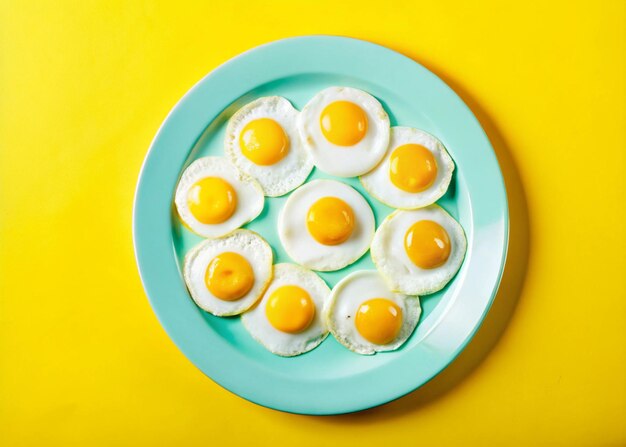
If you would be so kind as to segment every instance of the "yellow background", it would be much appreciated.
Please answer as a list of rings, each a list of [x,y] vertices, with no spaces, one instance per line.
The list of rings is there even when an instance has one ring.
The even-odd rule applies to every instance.
[[[135,445],[287,445],[517,445],[626,446],[626,388],[625,191],[626,18],[624,1],[499,4],[466,2],[265,1],[261,2],[103,2],[0,2],[0,444],[8,446]],[[221,389],[190,364],[162,331],[142,290],[132,251],[131,216],[134,190],[141,163],[159,125],[175,102],[209,70],[250,47],[284,37],[318,33],[348,35],[386,45],[421,62],[449,83],[473,109],[491,138],[505,173],[511,204],[511,255],[496,304],[474,341],[451,367],[424,388],[392,404],[358,414],[333,417],[308,417],[285,414],[256,406]]]

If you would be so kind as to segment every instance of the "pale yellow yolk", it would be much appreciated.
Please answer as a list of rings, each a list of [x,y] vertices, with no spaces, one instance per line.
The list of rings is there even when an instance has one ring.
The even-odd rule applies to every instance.
[[[383,298],[373,298],[361,304],[358,309],[355,320],[355,324],[358,331],[366,340],[379,345],[384,345],[393,341],[397,336],[402,325],[402,309],[391,300]]]
[[[437,223],[429,220],[423,220],[415,223],[411,226],[405,235],[404,242],[405,249],[408,256],[414,264],[423,269],[432,269],[444,264],[450,255],[451,247],[449,236],[445,229]]]
[[[400,189],[411,193],[415,193],[423,191],[430,187],[436,179],[437,173],[437,163],[432,153],[426,147],[416,144],[408,144],[397,147],[392,153],[390,159],[390,178],[393,184]]]
[[[346,241],[351,235],[354,229],[355,221],[353,210],[347,203],[340,199],[335,197],[324,197],[313,204],[307,214],[307,229],[314,239],[320,243],[326,245],[337,245]]]
[[[229,301],[234,301],[239,299],[246,295],[251,289],[254,283],[254,273],[250,264],[243,256],[233,252],[224,252],[212,259],[207,268],[205,275],[205,282],[208,289],[214,296],[222,300]]]
[[[293,334],[303,332],[311,323],[315,315],[315,305],[307,291],[298,286],[292,285],[285,285],[274,290],[270,296],[265,309],[267,318],[272,326],[280,331]]]
[[[188,207],[192,215],[200,222],[204,224],[219,224],[231,217],[235,210],[237,205],[237,196],[233,187],[226,181],[217,177],[207,177],[196,182],[189,190],[187,196]]]
[[[343,146],[352,146],[361,141],[367,132],[368,122],[366,113],[360,106],[348,101],[336,101],[326,106],[320,116],[320,125],[323,134],[328,141],[336,145]]]
[[[289,148],[289,139],[282,126],[272,119],[266,118],[261,118],[248,122],[240,134],[240,146],[244,156],[257,165],[268,166],[277,163],[287,155]]]

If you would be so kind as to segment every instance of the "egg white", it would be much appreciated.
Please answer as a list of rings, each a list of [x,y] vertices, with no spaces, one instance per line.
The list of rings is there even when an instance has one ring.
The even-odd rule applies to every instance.
[[[341,177],[351,177],[361,175],[373,169],[380,161],[384,155],[389,142],[389,118],[379,101],[364,91],[348,87],[330,87],[316,94],[305,106],[298,117],[298,126],[302,139],[309,150],[315,164],[320,170],[329,174]],[[368,122],[367,131],[363,139],[354,145],[345,147],[336,145],[327,140],[322,132],[320,124],[320,116],[327,105],[336,101],[348,101],[358,105],[365,111]]]
[[[295,356],[312,350],[322,342],[329,333],[322,317],[322,310],[330,292],[330,288],[326,284],[317,274],[300,266],[287,263],[274,265],[274,273],[272,281],[260,300],[258,305],[242,315],[242,323],[253,338],[274,354],[287,357]],[[298,286],[307,291],[315,305],[315,316],[309,327],[302,332],[294,334],[283,332],[273,327],[266,316],[266,305],[273,292],[278,288],[287,285],[293,285]]]
[[[407,127],[392,127],[389,146],[382,161],[375,169],[360,177],[361,182],[369,194],[388,206],[403,209],[414,209],[426,206],[435,202],[444,195],[449,186],[455,166],[452,159],[441,142],[433,136],[418,129]],[[390,156],[396,148],[407,144],[418,144],[428,149],[434,156],[437,166],[437,175],[432,185],[424,191],[413,193],[402,190],[392,183],[390,176]]]
[[[303,184],[313,168],[313,162],[300,137],[296,123],[299,113],[286,98],[275,96],[260,98],[245,105],[234,114],[229,121],[226,132],[225,143],[226,156],[243,171],[256,179],[262,187],[266,196],[274,197],[283,195]],[[270,118],[277,122],[284,130],[289,140],[289,149],[285,157],[273,165],[263,166],[256,164],[243,155],[240,143],[240,135],[242,131],[249,122],[261,118]]]
[[[383,276],[392,290],[411,295],[425,295],[439,291],[451,280],[459,269],[463,261],[467,247],[466,237],[462,226],[442,208],[434,204],[417,210],[396,210],[386,218],[377,230],[371,245],[371,257],[378,270]],[[414,264],[406,252],[404,245],[405,234],[414,223],[421,220],[431,220],[442,226],[448,234],[451,242],[451,249],[449,257],[443,265],[432,269],[423,269]]]
[[[201,236],[208,238],[220,237],[238,228],[256,218],[262,211],[264,204],[263,192],[259,184],[253,179],[239,170],[236,166],[223,157],[204,157],[196,160],[187,167],[180,178],[175,195],[175,204],[179,216],[189,229]],[[198,181],[207,177],[216,177],[221,178],[229,183],[235,191],[237,196],[237,205],[233,214],[224,222],[217,224],[205,224],[197,220],[189,209],[187,198],[190,188]]]
[[[368,249],[373,237],[375,229],[375,220],[374,215],[367,201],[353,188],[343,183],[333,180],[314,180],[302,186],[291,194],[281,210],[278,220],[278,232],[280,240],[288,255],[297,263],[317,271],[331,271],[340,269],[352,263],[361,257]],[[352,208],[355,219],[355,226],[352,234],[345,242],[332,246],[322,244],[315,240],[308,230],[306,222],[307,214],[311,206],[318,200],[325,197],[336,197],[344,201]]]
[[[225,236],[215,239],[206,239],[187,253],[184,259],[183,276],[188,289],[193,299],[200,308],[217,316],[228,316],[237,315],[245,311],[255,304],[261,296],[272,278],[272,268],[273,256],[271,247],[260,235],[248,230],[237,230]],[[254,275],[254,283],[249,292],[240,299],[233,301],[225,301],[214,296],[207,287],[205,281],[205,276],[208,265],[215,257],[225,252],[233,252],[239,254],[247,260],[252,268]]]
[[[370,355],[379,352],[396,350],[405,343],[416,327],[421,313],[420,301],[418,296],[408,296],[391,291],[381,275],[375,270],[354,272],[343,278],[332,290],[324,312],[324,318],[329,329],[338,342],[354,352],[361,354]],[[361,303],[374,298],[385,298],[393,302],[402,309],[402,325],[396,338],[388,344],[380,345],[370,342],[359,333],[355,323],[356,316]]]

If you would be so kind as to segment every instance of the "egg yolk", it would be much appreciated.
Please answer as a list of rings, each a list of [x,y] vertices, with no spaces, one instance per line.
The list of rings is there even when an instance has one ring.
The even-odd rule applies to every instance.
[[[219,224],[231,217],[235,210],[237,205],[237,196],[233,187],[226,181],[221,178],[215,177],[206,177],[194,183],[188,192],[187,197],[188,206],[191,213],[198,221],[204,224]]]
[[[289,148],[289,139],[282,126],[272,119],[266,118],[262,118],[248,122],[240,134],[240,145],[243,155],[255,164],[265,166],[273,165],[281,160],[287,155]]]
[[[292,285],[285,285],[274,290],[270,296],[265,309],[267,318],[272,326],[280,331],[293,334],[303,332],[311,323],[315,315],[315,305],[307,291],[298,286]]]
[[[445,229],[437,223],[429,220],[422,220],[413,224],[405,234],[404,243],[405,249],[408,256],[415,265],[424,269],[430,269],[435,268],[444,264],[450,255],[451,247],[449,236]]]
[[[243,256],[233,252],[224,252],[212,259],[207,268],[205,275],[205,282],[208,289],[215,297],[225,301],[234,301],[239,299],[246,295],[251,289],[254,283],[254,273],[250,264]]]
[[[397,147],[392,153],[390,159],[390,178],[393,184],[400,189],[407,192],[414,193],[423,191],[430,187],[434,182],[437,175],[437,163],[432,153],[426,147],[416,144],[408,144]]]
[[[336,101],[326,106],[320,116],[320,124],[322,132],[326,139],[332,143],[339,146],[353,146],[362,140],[367,131],[368,122],[366,113],[360,106],[348,101]]]
[[[374,298],[362,303],[359,307],[356,314],[355,324],[358,331],[366,340],[379,345],[387,344],[393,341],[397,336],[402,325],[402,309],[392,301],[384,298]]]
[[[340,199],[335,197],[324,197],[315,202],[310,208],[307,214],[307,228],[309,232],[316,241],[325,245],[337,245],[346,241],[351,235],[354,229],[355,221],[353,210],[347,203]]]

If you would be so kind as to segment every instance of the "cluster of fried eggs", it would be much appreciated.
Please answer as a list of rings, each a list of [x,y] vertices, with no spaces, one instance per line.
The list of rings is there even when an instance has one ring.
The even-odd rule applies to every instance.
[[[182,273],[192,299],[203,309],[217,316],[241,315],[243,325],[254,339],[276,355],[293,356],[313,350],[331,332],[338,342],[360,355],[395,350],[404,344],[416,327],[421,313],[419,296],[439,291],[455,276],[465,256],[466,241],[463,229],[447,212],[434,203],[448,190],[455,165],[442,143],[430,134],[410,127],[390,127],[389,118],[379,101],[364,91],[347,87],[330,87],[316,94],[299,113],[287,99],[278,96],[262,97],[243,106],[229,120],[225,140],[225,157],[203,157],[188,165],[179,180],[174,201],[179,217],[187,228],[206,239],[186,254]],[[277,231],[282,245],[295,264],[273,264],[273,250],[259,234],[239,228],[257,217],[263,210],[265,197],[282,196],[291,192],[279,214]],[[359,177],[367,193],[395,210],[376,228],[375,216],[367,200],[354,188],[338,180],[313,180],[303,185],[314,167],[334,177]],[[337,271],[359,260],[369,249],[377,270],[361,270],[345,276],[332,290],[314,271]]]

